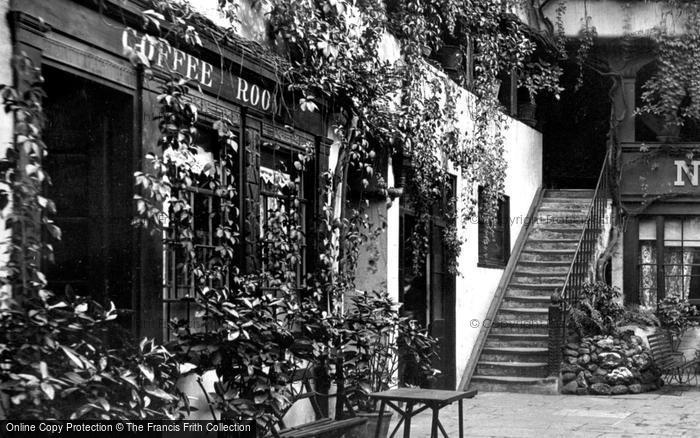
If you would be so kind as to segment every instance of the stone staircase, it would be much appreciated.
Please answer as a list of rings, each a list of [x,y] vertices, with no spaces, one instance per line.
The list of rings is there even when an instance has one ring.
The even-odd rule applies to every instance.
[[[537,209],[537,222],[530,227],[521,252],[510,257],[517,257],[517,262],[507,283],[507,288],[476,365],[469,387],[483,391],[502,391],[536,393],[557,393],[557,378],[547,378],[548,338],[548,307],[551,295],[554,290],[562,287],[575,253],[593,195],[593,190],[546,190]]]

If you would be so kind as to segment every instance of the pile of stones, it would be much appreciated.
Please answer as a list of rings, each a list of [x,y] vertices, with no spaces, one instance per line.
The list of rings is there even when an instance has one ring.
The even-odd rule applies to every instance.
[[[603,335],[591,337],[584,337],[578,342],[571,342],[565,345],[563,352],[563,361],[561,369],[563,385],[562,392],[566,394],[573,394],[616,395],[630,393],[634,394],[656,390],[663,384],[659,370],[655,367],[650,353],[640,337],[632,335],[627,336],[623,339]]]

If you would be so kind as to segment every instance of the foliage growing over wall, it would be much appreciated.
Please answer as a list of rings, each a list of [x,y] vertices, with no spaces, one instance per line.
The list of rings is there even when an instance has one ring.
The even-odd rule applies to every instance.
[[[507,118],[501,110],[497,97],[501,73],[515,72],[533,97],[540,91],[559,92],[556,54],[535,54],[536,46],[526,27],[511,12],[520,2],[493,0],[427,0],[382,2],[373,0],[358,2],[340,1],[268,0],[270,34],[277,51],[288,61],[280,64],[280,81],[297,94],[299,109],[337,115],[334,129],[339,155],[336,166],[331,172],[333,212],[344,211],[348,174],[353,168],[360,171],[362,184],[366,187],[374,174],[386,171],[373,168],[374,157],[406,157],[406,166],[410,168],[408,186],[419,208],[418,217],[426,221],[448,179],[448,159],[463,178],[461,224],[466,224],[476,211],[476,184],[483,185],[488,222],[493,224],[498,197],[504,190],[505,169],[503,135]],[[429,60],[446,42],[458,46],[462,51],[473,50],[473,82],[466,83],[466,74],[458,85],[438,73]],[[400,44],[402,58],[396,62],[382,59],[380,47],[388,31]],[[164,18],[178,16],[180,9],[160,0],[153,5]],[[472,118],[470,127],[459,126],[460,114],[466,109]],[[458,86],[468,87],[478,98],[464,100],[465,94]],[[458,232],[447,232],[447,239],[457,239]],[[235,2],[220,0],[220,6],[226,8]],[[336,229],[342,241],[345,231]]]
[[[10,214],[4,218],[13,231],[10,252],[12,259],[2,280],[3,297],[0,303],[0,382],[2,415],[14,419],[177,419],[188,402],[175,387],[180,368],[172,354],[151,340],[144,339],[139,343],[131,339],[127,331],[116,323],[117,311],[111,303],[105,306],[90,298],[77,297],[67,292],[63,295],[54,294],[46,289],[47,281],[41,270],[43,264],[51,260],[53,239],[61,238],[60,230],[50,218],[55,209],[53,202],[42,196],[42,187],[49,180],[40,163],[47,152],[41,137],[44,120],[42,102],[44,96],[40,71],[25,54],[13,58],[15,71],[19,80],[16,88],[0,86],[5,111],[12,114],[15,120],[14,141],[2,163],[4,184],[0,193],[5,201],[11,200]]]

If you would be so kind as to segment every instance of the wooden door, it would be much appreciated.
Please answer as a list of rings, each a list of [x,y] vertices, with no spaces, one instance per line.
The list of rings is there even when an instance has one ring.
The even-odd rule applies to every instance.
[[[445,227],[436,220],[431,226],[429,267],[430,315],[429,331],[432,336],[438,339],[439,347],[439,358],[435,365],[442,373],[434,387],[443,389],[455,389],[455,295],[456,279],[454,274],[449,272],[448,265],[448,256],[443,243],[443,236]]]
[[[45,167],[51,179],[45,191],[56,204],[55,222],[62,230],[62,239],[54,244],[54,262],[48,261],[45,268],[50,288],[58,293],[69,291],[81,295],[88,295],[100,301],[113,301],[118,308],[132,309],[132,268],[133,254],[131,221],[133,217],[132,125],[133,110],[130,96],[72,75],[49,68],[45,68],[47,98],[46,103],[47,124],[44,135],[48,152]]]
[[[400,300],[403,304],[402,309],[403,314],[416,320],[438,340],[439,357],[432,365],[441,371],[440,379],[430,384],[415,376],[410,364],[401,364],[404,374],[401,378],[404,384],[427,386],[444,389],[455,389],[455,275],[449,272],[448,256],[443,240],[445,223],[438,218],[431,219],[429,238],[429,251],[420,269],[414,270],[412,264],[413,258],[411,245],[407,243],[416,223],[415,217],[408,211],[403,211],[401,215],[400,228]]]

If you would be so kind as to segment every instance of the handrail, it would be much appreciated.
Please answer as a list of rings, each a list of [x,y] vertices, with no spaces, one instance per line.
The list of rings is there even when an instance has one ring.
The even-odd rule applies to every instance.
[[[605,156],[591,203],[587,214],[584,228],[579,239],[572,263],[570,266],[559,296],[560,303],[563,314],[563,323],[561,328],[564,340],[566,336],[566,314],[567,306],[577,303],[579,297],[579,292],[588,278],[588,274],[596,249],[598,238],[603,231],[605,215],[607,208],[609,189],[608,175],[609,163],[609,151]]]

